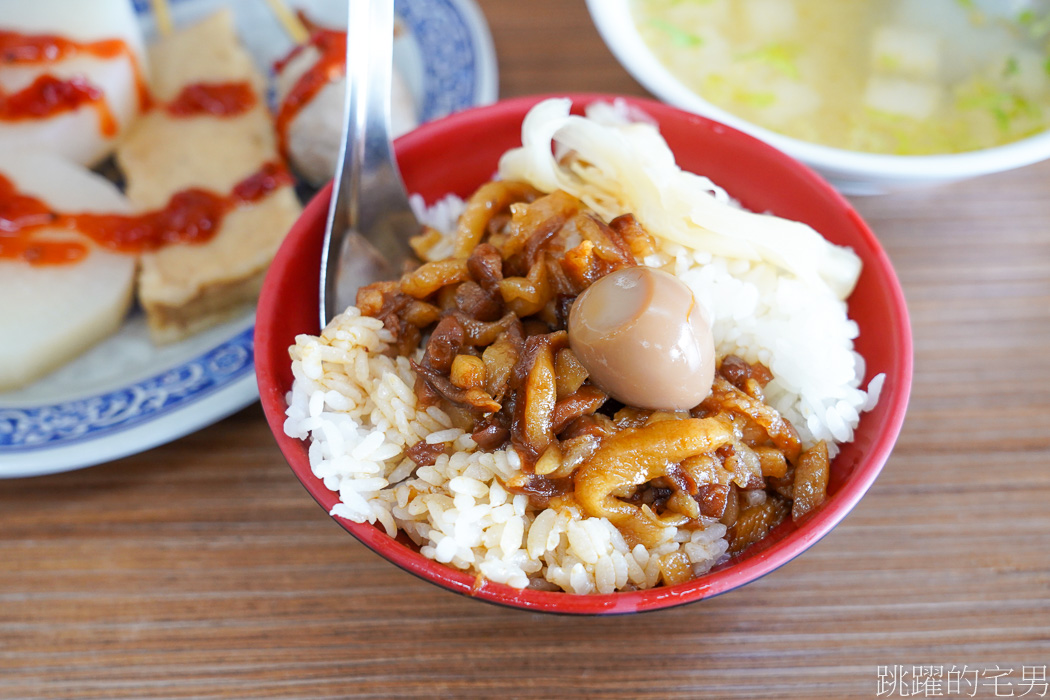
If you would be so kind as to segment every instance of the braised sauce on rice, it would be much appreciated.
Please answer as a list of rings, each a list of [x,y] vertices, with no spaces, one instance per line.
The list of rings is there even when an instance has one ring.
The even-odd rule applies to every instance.
[[[379,282],[359,289],[356,305],[362,314],[380,320],[393,339],[389,350],[410,359],[415,376],[414,392],[421,407],[437,406],[485,452],[512,449],[520,459],[520,471],[500,482],[509,493],[527,495],[531,509],[576,509],[588,517],[609,519],[630,546],[658,547],[666,528],[703,529],[716,520],[726,526],[730,553],[738,553],[764,537],[788,516],[798,520],[824,501],[829,472],[828,448],[822,440],[806,450],[792,424],[764,400],[763,388],[773,378],[766,366],[731,355],[720,358],[710,395],[689,411],[657,411],[620,404],[593,382],[569,345],[566,329],[572,303],[588,286],[611,272],[638,265],[655,250],[655,241],[630,213],[606,222],[578,199],[560,190],[546,195],[520,181],[493,181],[482,186],[467,202],[456,229],[451,255],[434,260],[433,251],[445,239],[439,231],[427,229],[411,243],[424,263],[396,281]],[[453,453],[452,444],[418,439],[404,451],[420,467],[434,465],[440,456]],[[675,584],[694,576],[689,560],[681,552],[669,555],[661,565],[660,583]]]

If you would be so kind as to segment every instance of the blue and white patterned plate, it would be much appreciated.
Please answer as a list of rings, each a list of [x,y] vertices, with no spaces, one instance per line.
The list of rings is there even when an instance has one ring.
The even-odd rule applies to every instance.
[[[254,313],[174,345],[162,347],[151,345],[143,317],[134,312],[117,334],[43,380],[16,392],[0,393],[0,478],[42,475],[94,465],[139,452],[170,441],[211,424],[254,402],[258,396],[253,363]],[[420,121],[428,121],[465,108],[494,101],[497,96],[497,70],[492,40],[482,14],[472,0],[396,0],[396,7],[404,32],[395,46],[395,61],[420,107]],[[222,6],[232,7],[242,39],[264,70],[291,48],[291,43],[262,0],[169,0],[176,25],[204,16]],[[338,22],[345,12],[345,0],[293,0],[289,3],[323,22]],[[154,32],[148,0],[134,0],[147,34]]]

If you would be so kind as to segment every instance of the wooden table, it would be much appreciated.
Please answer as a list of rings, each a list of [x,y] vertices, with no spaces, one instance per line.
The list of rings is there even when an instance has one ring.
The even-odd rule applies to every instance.
[[[357,544],[313,502],[286,466],[257,405],[171,444],[117,462],[57,476],[0,482],[0,698],[16,697],[607,697],[873,697],[891,673],[926,664],[941,673],[940,695],[1050,697],[1045,685],[1050,643],[1050,163],[941,188],[854,201],[892,257],[906,292],[914,328],[916,370],[910,410],[896,449],[870,494],[838,528],[805,555],[765,578],[719,598],[669,611],[610,619],[566,618],[501,609],[447,593],[400,571]],[[616,63],[591,24],[582,0],[480,0],[495,38],[504,96],[565,89],[646,94]]]

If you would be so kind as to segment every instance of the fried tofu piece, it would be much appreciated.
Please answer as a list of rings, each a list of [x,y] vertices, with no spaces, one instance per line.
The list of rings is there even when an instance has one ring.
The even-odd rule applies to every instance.
[[[243,47],[236,34],[233,13],[228,9],[222,9],[190,26],[180,29],[156,41],[149,47],[150,85],[153,96],[163,102],[172,100],[186,85],[213,82],[249,81],[262,94],[266,84],[265,78],[257,68],[251,56]]]
[[[187,86],[199,83],[245,82],[253,86],[257,99],[251,109],[230,116],[176,116],[157,108],[141,118],[117,151],[117,161],[127,180],[127,195],[140,210],[162,209],[176,193],[193,187],[225,195],[268,163],[279,162],[273,125],[264,97],[264,79],[236,38],[231,12],[224,10],[158,41],[149,51],[154,98],[162,102],[172,100]],[[301,209],[291,185],[279,187],[258,201],[238,203],[222,220],[216,235],[206,242],[169,245],[142,256],[136,289],[155,342],[173,342],[240,314],[256,300],[267,266]]]

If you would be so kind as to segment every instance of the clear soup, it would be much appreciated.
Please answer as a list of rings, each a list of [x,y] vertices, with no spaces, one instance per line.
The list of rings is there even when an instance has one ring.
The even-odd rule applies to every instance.
[[[680,80],[710,102],[746,120],[791,137],[840,148],[879,153],[912,155],[963,152],[1009,143],[1045,130],[1050,120],[1050,0],[633,0],[632,12],[641,35],[660,61]]]

